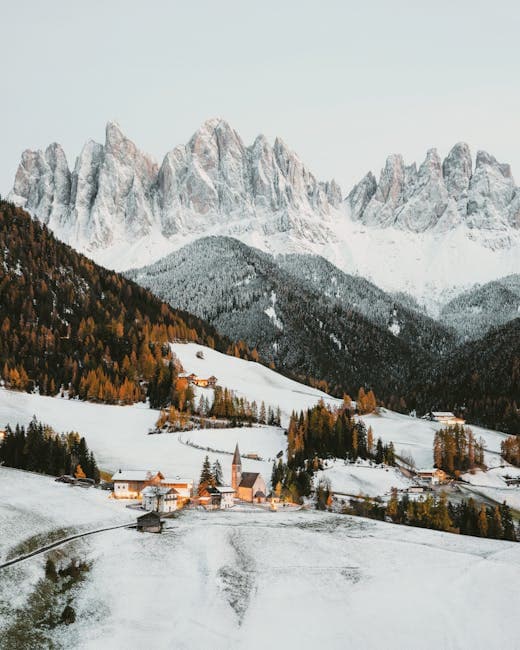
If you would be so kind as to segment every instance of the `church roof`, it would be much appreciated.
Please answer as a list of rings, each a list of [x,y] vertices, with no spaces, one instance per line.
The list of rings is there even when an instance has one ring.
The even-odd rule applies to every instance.
[[[233,457],[232,464],[235,465],[241,465],[240,453],[239,450],[238,443],[237,443]]]
[[[252,488],[257,479],[260,475],[259,473],[251,472],[243,472],[241,476],[241,481],[239,487]]]

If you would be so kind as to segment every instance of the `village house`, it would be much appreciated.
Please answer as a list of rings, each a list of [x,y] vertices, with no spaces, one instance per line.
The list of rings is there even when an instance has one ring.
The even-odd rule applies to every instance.
[[[438,422],[446,426],[461,425],[465,425],[465,420],[461,418],[456,417],[452,412],[445,412],[431,411],[426,417],[433,421]]]
[[[167,487],[153,485],[149,485],[143,489],[141,493],[142,499],[142,505],[145,510],[158,512],[161,513],[169,513],[175,511],[178,506],[178,495],[175,489]]]
[[[266,495],[267,491],[265,481],[260,473],[252,472],[242,472],[242,467],[239,449],[237,443],[234,454],[232,464],[232,477],[231,486],[236,492],[237,497],[241,500],[249,502],[264,503],[266,500]]]
[[[175,477],[165,476],[161,481],[161,486],[170,488],[175,490],[181,502],[185,502],[186,500],[190,499],[193,494],[193,487],[194,483],[192,479],[183,478],[179,477]]]
[[[113,493],[115,498],[134,499],[140,499],[143,491],[146,487],[151,486],[161,487],[175,490],[177,497],[177,508],[182,507],[191,497],[193,493],[193,480],[179,477],[166,477],[159,471],[153,472],[149,470],[120,470],[112,476],[114,487]]]
[[[217,382],[217,378],[213,375],[207,378],[203,378],[199,377],[194,373],[186,374],[188,373],[181,373],[178,375],[177,386],[179,387],[183,387],[189,384],[204,388],[214,388]]]
[[[422,484],[429,485],[434,485],[441,484],[446,482],[447,476],[443,470],[435,468],[427,469],[418,470],[416,475],[419,480]]]
[[[164,477],[159,471],[153,472],[149,470],[123,470],[119,469],[112,477],[114,488],[114,498],[135,499],[139,499],[144,488],[150,485],[160,485],[161,481]]]
[[[235,490],[229,486],[206,486],[201,492],[199,496],[199,504],[208,509],[227,509],[234,506],[234,502]]]
[[[220,493],[220,509],[227,509],[234,506],[235,489],[230,486],[216,486],[216,490]]]

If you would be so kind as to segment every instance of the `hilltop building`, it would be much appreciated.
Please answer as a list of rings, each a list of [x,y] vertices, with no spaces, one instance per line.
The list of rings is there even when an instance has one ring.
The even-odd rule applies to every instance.
[[[431,420],[442,424],[446,426],[461,425],[465,425],[465,420],[461,418],[456,417],[452,412],[447,412],[431,411],[426,417]]]

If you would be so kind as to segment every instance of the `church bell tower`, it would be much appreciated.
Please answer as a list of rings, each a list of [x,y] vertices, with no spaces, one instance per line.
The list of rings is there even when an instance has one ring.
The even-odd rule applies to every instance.
[[[237,490],[239,485],[240,485],[242,472],[242,466],[238,444],[237,442],[232,462],[231,483],[232,488]]]

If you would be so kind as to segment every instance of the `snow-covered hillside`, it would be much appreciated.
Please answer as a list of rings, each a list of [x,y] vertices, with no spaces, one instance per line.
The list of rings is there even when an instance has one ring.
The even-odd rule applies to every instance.
[[[185,344],[172,344],[172,350],[181,363],[186,372],[195,374],[202,377],[216,376],[219,384],[235,391],[238,396],[259,402],[263,401],[274,408],[280,406],[282,413],[282,424],[286,425],[293,410],[297,411],[312,407],[321,399],[333,406],[339,405],[342,401],[334,398],[319,390],[289,379],[258,363],[251,362],[227,355],[197,344],[189,343]],[[204,358],[197,358],[197,352],[202,353]]]
[[[443,426],[439,423],[399,414],[385,409],[380,409],[380,413],[362,416],[368,426],[372,426],[375,437],[381,437],[385,443],[393,441],[399,454],[405,454],[413,457],[418,468],[424,468],[431,467],[433,462],[433,442],[435,431]],[[485,462],[490,467],[495,467],[503,462],[500,456],[500,443],[509,436],[497,431],[469,425],[477,440],[482,437],[485,445]]]
[[[151,645],[158,650],[210,647],[216,650],[263,649],[274,644],[304,649],[353,647],[366,649],[439,648],[484,650],[490,647],[517,647],[517,586],[520,579],[520,545],[509,542],[459,536],[312,511],[270,513],[252,510],[205,513],[191,511],[167,522],[163,535],[147,535],[123,528],[89,537],[62,552],[90,562],[85,582],[74,591],[76,622],[47,632],[55,646],[83,649],[141,647]],[[118,504],[104,503],[105,493],[53,484],[51,479],[0,468],[3,506],[13,499],[24,523],[34,523],[34,532],[49,530],[48,524],[56,526],[84,524],[90,519],[92,528],[113,509],[113,523],[122,521]],[[29,607],[27,599],[37,579],[44,577],[45,555],[41,555],[2,571],[0,594],[3,603],[0,632],[7,630],[18,608]],[[6,547],[22,543],[33,531],[14,525]],[[7,508],[0,506],[0,528],[13,518]],[[39,524],[42,511],[49,519],[44,528]]]
[[[207,120],[188,142],[168,152],[160,166],[144,153],[112,122],[107,124],[105,145],[89,141],[78,157],[72,172],[60,145],[54,143],[44,151],[25,151],[9,197],[51,228],[57,236],[109,268],[125,270],[151,263],[201,236],[227,235],[272,253],[309,252],[323,256],[344,271],[366,277],[387,291],[408,291],[433,310],[463,289],[517,272],[520,247],[520,194],[509,168],[485,152],[478,152],[474,162],[466,144],[456,144],[442,163],[436,151],[430,150],[421,166],[406,165],[400,155],[390,155],[378,181],[370,171],[344,200],[335,181],[319,182],[280,138],[271,144],[261,135],[248,147],[223,119]]]
[[[260,471],[269,481],[273,461],[278,452],[286,450],[287,440],[282,429],[275,427],[249,427],[218,430],[204,430],[179,433],[148,435],[160,413],[147,408],[144,404],[124,407],[95,404],[73,400],[32,395],[0,389],[0,425],[27,424],[33,415],[60,431],[78,430],[84,436],[102,468],[111,471],[124,467],[159,469],[167,473],[198,479],[204,455],[208,453],[212,462],[218,458],[223,468],[225,477],[230,477],[232,453],[237,441],[243,454],[257,453],[262,460],[243,459],[244,471]],[[221,385],[235,391],[238,395],[282,410],[282,424],[286,425],[291,412],[312,407],[321,399],[333,407],[342,402],[322,392],[289,379],[259,364],[220,353],[201,345],[175,343],[172,348],[186,371],[204,377],[215,375]],[[372,427],[375,438],[381,437],[385,443],[393,442],[398,454],[413,457],[418,468],[431,467],[433,460],[432,446],[435,430],[441,425],[429,421],[402,415],[381,408],[380,414],[362,416],[367,425]],[[361,493],[374,496],[388,492],[391,487],[406,487],[407,481],[396,471],[335,462],[324,474],[330,479],[333,490],[354,494]],[[499,432],[472,426],[475,436],[485,439],[485,459],[489,467],[501,466],[500,444],[506,436]],[[505,498],[513,507],[517,507],[518,489],[497,492],[500,502]],[[205,392],[211,400],[211,389],[196,389]],[[505,485],[500,473],[497,478],[501,483],[500,491]],[[196,357],[202,351],[203,358]]]

